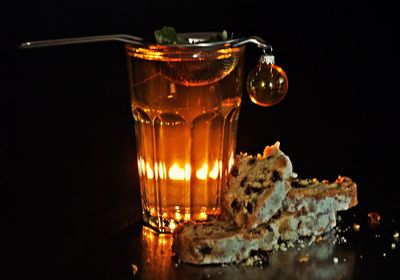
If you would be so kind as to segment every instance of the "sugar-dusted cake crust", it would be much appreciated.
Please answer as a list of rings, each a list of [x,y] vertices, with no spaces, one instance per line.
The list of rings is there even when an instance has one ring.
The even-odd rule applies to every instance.
[[[339,176],[333,183],[326,180],[309,179],[291,178],[289,181],[291,185],[291,189],[288,193],[282,204],[283,211],[302,214],[309,213],[313,213],[315,214],[346,210],[358,204],[357,195],[357,187],[356,183],[346,176]]]

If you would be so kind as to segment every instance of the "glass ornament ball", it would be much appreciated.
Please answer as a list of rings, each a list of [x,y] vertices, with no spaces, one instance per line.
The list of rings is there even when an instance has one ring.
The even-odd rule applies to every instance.
[[[288,88],[288,79],[283,69],[275,64],[271,63],[259,63],[249,74],[247,80],[247,90],[249,95],[252,102],[258,105],[266,107],[275,105],[283,100],[286,95]]]

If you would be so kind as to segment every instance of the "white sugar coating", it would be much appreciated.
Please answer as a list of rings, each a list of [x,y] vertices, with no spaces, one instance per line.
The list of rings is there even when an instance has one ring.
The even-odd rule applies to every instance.
[[[337,211],[337,209],[347,209],[351,201],[350,197],[344,195],[340,195],[336,197],[326,197],[321,199],[317,199],[312,197],[302,198],[300,197],[292,199],[293,198],[286,198],[283,202],[283,207],[286,211],[294,213],[297,212],[302,211],[320,213],[326,213],[334,211]]]

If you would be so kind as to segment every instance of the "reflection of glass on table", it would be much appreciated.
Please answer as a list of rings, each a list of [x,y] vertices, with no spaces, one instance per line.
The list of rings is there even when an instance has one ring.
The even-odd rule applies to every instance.
[[[232,164],[236,146],[237,126],[242,94],[242,59],[245,47],[215,49],[187,47],[183,48],[163,46],[142,48],[126,45],[130,85],[132,110],[135,121],[138,169],[140,183],[143,213],[145,223],[161,232],[170,232],[175,228],[178,222],[192,220],[206,220],[208,216],[220,214],[220,200],[222,184]]]

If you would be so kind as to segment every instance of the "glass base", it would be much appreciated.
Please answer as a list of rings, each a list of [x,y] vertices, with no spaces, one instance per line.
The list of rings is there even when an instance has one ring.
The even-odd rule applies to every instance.
[[[172,233],[178,225],[188,221],[201,222],[212,220],[217,218],[221,213],[220,209],[215,209],[215,208],[208,210],[202,208],[202,210],[198,211],[193,214],[187,214],[174,218],[169,215],[154,216],[150,214],[150,211],[143,211],[143,217],[144,225],[154,230],[159,233]]]

